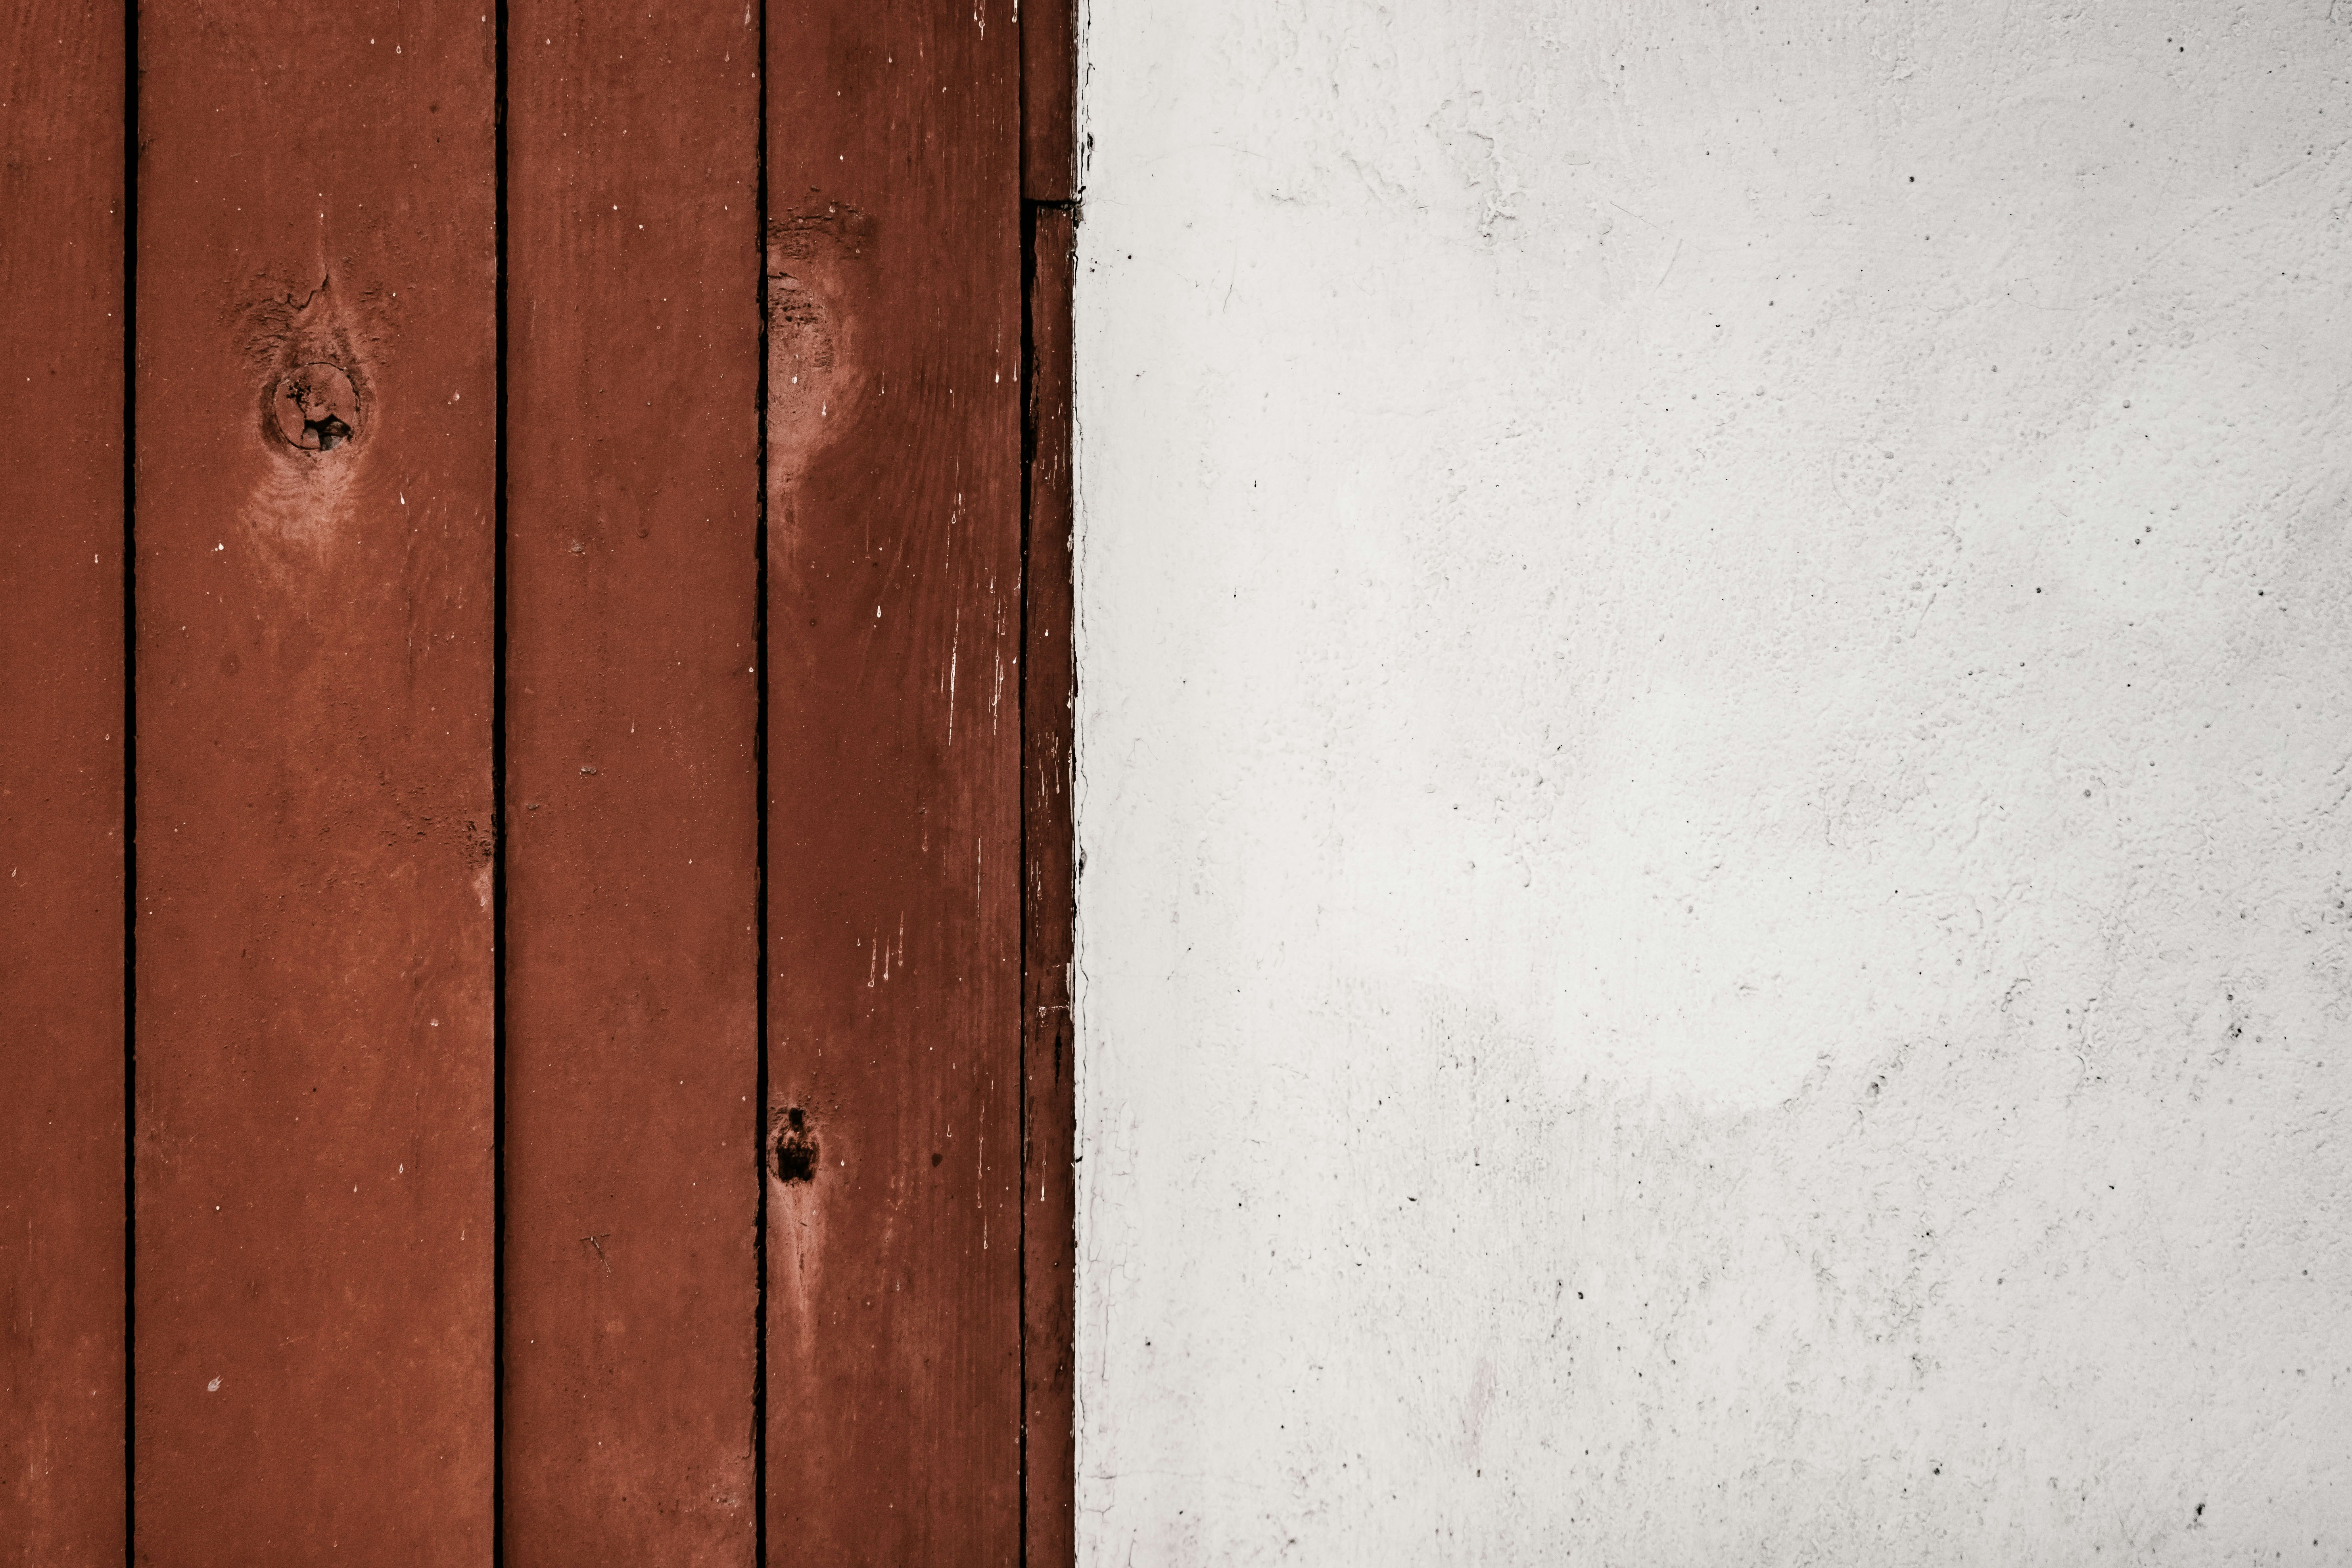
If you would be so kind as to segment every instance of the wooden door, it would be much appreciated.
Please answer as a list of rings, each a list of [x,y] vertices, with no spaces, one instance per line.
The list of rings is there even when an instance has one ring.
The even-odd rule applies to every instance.
[[[0,848],[10,864],[0,1091],[0,1563],[1045,1563],[1072,1560],[1067,300],[1074,205],[1072,11],[880,4],[334,7],[11,1],[3,265],[14,303],[0,608]]]

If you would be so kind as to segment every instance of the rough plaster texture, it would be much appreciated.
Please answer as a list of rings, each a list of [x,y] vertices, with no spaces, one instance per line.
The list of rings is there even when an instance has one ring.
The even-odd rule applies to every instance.
[[[1081,1482],[1088,1563],[2330,1563],[2352,1561],[2352,4],[1448,1],[1096,1],[1088,27],[1091,158],[1081,239]]]

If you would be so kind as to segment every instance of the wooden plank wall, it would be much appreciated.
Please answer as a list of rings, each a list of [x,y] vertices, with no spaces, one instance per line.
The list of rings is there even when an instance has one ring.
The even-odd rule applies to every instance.
[[[485,1560],[493,1540],[493,589],[496,354],[495,27],[473,0],[434,0],[385,13],[278,0],[221,9],[152,4],[142,11],[135,485],[138,837],[134,1552],[142,1563],[439,1563]]]
[[[124,1533],[124,695],[122,548],[125,212],[124,18],[121,8],[48,0],[11,8],[0,31],[0,208],[10,234],[0,245],[0,1562],[12,1567],[120,1561]]]
[[[647,8],[514,0],[508,56],[508,507],[504,1517],[509,1564],[565,1568],[592,1563],[744,1564],[755,1556],[758,1156],[758,973],[759,19],[738,0]]]
[[[699,0],[682,12],[433,0],[373,16],[274,0],[237,8],[14,0],[0,124],[11,356],[0,545],[0,847],[10,865],[0,984],[0,1563],[1047,1563],[1072,1562],[1068,302],[1077,174],[1072,3],[740,7]]]
[[[1006,0],[945,7],[913,0],[769,9],[770,1110],[767,1447],[772,1548],[819,1563],[1004,1563],[1020,1553],[1020,958],[1019,662],[1022,313],[1018,33]]]

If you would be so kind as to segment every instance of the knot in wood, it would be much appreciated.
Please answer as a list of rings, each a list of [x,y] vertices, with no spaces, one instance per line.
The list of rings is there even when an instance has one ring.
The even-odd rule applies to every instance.
[[[349,375],[332,363],[314,362],[298,367],[280,381],[272,403],[276,426],[289,445],[312,452],[330,451],[353,438],[357,432],[357,394]]]

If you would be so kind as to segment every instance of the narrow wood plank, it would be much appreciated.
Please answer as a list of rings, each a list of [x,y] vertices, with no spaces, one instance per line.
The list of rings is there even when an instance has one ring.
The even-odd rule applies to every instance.
[[[1009,1564],[1019,1553],[1019,647],[1021,271],[1017,32],[1008,5],[829,2],[770,6],[770,749],[771,1110],[768,1438],[770,1540],[776,1561],[807,1564]]]
[[[1075,696],[1071,329],[1076,215],[1068,208],[1041,206],[1033,216],[1030,278],[1029,470],[1023,675],[1024,922],[1024,1269],[1025,1564],[1030,1568],[1074,1564],[1075,1052],[1070,989],[1075,916],[1075,849],[1071,796]]]
[[[0,1563],[27,1567],[121,1561],[124,1550],[123,813],[122,461],[125,72],[122,7],[68,0],[22,0],[0,24],[0,1017],[7,1020],[0,1061]]]
[[[1021,14],[1024,85],[1023,177],[1024,197],[1034,201],[1062,203],[1078,200],[1080,189],[1076,114],[1078,0],[1026,0]]]
[[[226,7],[151,5],[142,10],[136,488],[139,830],[135,1557],[146,1564],[487,1563],[492,1537],[492,718],[495,349],[494,22],[487,5],[431,0],[378,13],[282,1]]]
[[[759,18],[736,0],[706,0],[660,10],[519,0],[510,14],[509,62],[508,724],[505,1542],[509,1565],[748,1564],[754,1559],[758,1145],[756,648],[761,250],[758,215]]]

